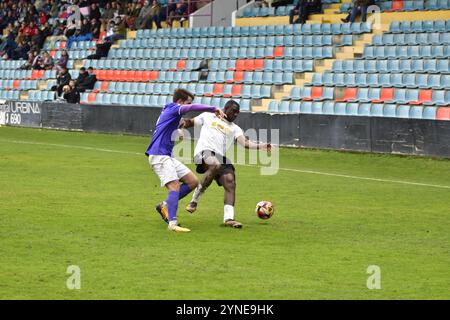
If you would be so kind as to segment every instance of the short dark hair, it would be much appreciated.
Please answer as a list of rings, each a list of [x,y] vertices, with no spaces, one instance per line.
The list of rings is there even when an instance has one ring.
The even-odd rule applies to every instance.
[[[86,71],[86,68],[85,67],[81,67],[80,70],[81,71]]]
[[[173,102],[176,102],[180,100],[184,101],[188,100],[189,96],[192,100],[194,99],[194,95],[186,89],[179,88],[175,90],[173,97]]]
[[[236,107],[240,108],[240,105],[234,100],[231,100],[227,101],[224,107],[224,109],[230,108],[232,107]]]
[[[89,70],[93,71],[95,69],[92,67],[88,67],[88,71]]]

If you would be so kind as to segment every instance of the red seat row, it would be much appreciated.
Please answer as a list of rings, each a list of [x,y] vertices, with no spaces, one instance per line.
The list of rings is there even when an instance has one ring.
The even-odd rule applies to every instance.
[[[140,71],[118,70],[94,70],[98,80],[116,81],[139,82],[154,81],[158,80],[159,75],[158,71]]]

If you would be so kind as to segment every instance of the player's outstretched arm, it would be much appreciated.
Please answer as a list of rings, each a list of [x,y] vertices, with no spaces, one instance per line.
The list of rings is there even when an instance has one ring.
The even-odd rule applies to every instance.
[[[270,143],[265,143],[255,142],[250,140],[246,137],[243,135],[242,135],[237,138],[237,142],[244,147],[248,149],[256,149],[265,150],[270,152],[272,147]]]
[[[225,115],[221,109],[213,106],[200,104],[192,104],[188,105],[182,105],[179,110],[179,113],[182,115],[192,111],[207,112],[215,113],[218,117],[223,118]]]
[[[194,127],[195,123],[194,119],[182,118],[180,124],[180,129],[185,129],[189,128]]]

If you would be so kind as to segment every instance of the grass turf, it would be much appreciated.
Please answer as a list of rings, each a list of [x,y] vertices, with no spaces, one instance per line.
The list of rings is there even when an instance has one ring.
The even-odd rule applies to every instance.
[[[415,185],[282,170],[275,176],[260,176],[258,168],[237,166],[237,217],[244,225],[242,231],[221,227],[223,190],[213,185],[202,199],[197,213],[190,215],[183,210],[190,196],[180,202],[180,221],[194,231],[188,234],[171,233],[154,210],[154,205],[165,198],[166,193],[150,169],[143,153],[148,143],[148,137],[93,134],[1,127],[0,132],[0,163],[2,170],[0,181],[0,299],[390,299],[450,299],[450,205],[448,188]],[[450,160],[311,150],[280,149],[280,167],[363,177],[450,186]],[[275,213],[271,220],[261,221],[254,213],[254,205],[263,198],[275,203]],[[68,265],[78,265],[81,270],[81,290],[69,290],[66,286]],[[368,265],[381,267],[381,290],[369,290],[366,285]]]

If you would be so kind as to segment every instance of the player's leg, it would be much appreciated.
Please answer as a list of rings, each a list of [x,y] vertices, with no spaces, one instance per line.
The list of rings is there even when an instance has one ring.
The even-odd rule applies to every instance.
[[[191,201],[186,208],[187,211],[192,213],[196,210],[198,202],[201,196],[206,190],[210,185],[214,179],[217,175],[221,168],[222,164],[216,157],[215,155],[211,154],[204,157],[202,165],[204,169],[204,173],[201,178],[200,182],[194,191],[193,196]]]
[[[184,183],[180,184],[179,197],[180,200],[190,193],[193,190],[197,187],[199,183],[198,179],[194,173],[190,172],[184,176],[179,180]]]
[[[178,225],[177,213],[178,207],[180,184],[178,180],[168,182],[165,187],[169,190],[167,199],[165,201],[167,207],[168,215],[169,230],[180,232],[189,232],[190,230],[182,227]]]
[[[236,228],[241,228],[242,224],[234,219],[234,211],[235,199],[236,183],[234,169],[227,167],[224,173],[219,177],[219,183],[223,186],[224,190],[224,225]]]
[[[175,231],[181,231],[186,232],[191,230],[179,227],[177,217],[178,204],[180,189],[180,181],[179,183],[180,176],[184,176],[191,171],[175,159],[167,156],[150,156],[149,161],[155,173],[157,174],[161,181],[161,185],[164,186],[168,189],[168,195],[166,200],[156,206],[157,211],[165,222],[169,224],[169,229]]]

